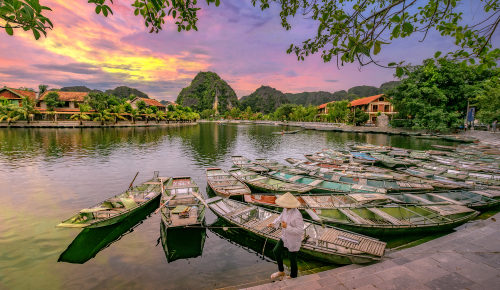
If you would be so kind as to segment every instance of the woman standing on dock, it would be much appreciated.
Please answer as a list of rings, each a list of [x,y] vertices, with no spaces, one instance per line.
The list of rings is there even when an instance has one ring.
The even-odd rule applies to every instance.
[[[282,213],[274,222],[269,224],[268,227],[278,227],[280,224],[282,228],[282,236],[273,251],[276,260],[278,264],[279,272],[272,274],[271,279],[275,279],[284,276],[285,279],[296,278],[298,272],[297,255],[301,245],[304,225],[302,216],[299,210],[297,209],[300,205],[300,203],[291,193],[287,192],[287,193],[275,200],[276,204],[284,208]],[[291,267],[291,272],[290,276],[286,276],[284,269],[282,255],[284,248],[287,248]]]

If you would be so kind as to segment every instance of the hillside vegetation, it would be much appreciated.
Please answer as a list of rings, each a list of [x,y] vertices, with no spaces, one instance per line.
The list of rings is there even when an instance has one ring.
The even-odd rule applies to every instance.
[[[177,98],[176,103],[183,106],[188,106],[195,110],[200,111],[200,112],[207,109],[216,109],[220,114],[239,106],[239,102],[235,92],[230,86],[215,73],[211,72],[199,72],[188,87],[182,89]]]
[[[240,100],[242,110],[244,110],[249,106],[253,112],[261,112],[267,114],[276,111],[276,109],[282,105],[290,102],[286,96],[280,91],[275,89],[268,86],[262,86],[251,94],[247,96],[242,97]]]

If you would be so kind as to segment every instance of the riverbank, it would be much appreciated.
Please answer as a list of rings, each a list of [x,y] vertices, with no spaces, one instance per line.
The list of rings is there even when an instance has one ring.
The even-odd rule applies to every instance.
[[[362,290],[391,289],[474,289],[482,290],[497,289],[500,284],[500,212],[492,217],[450,234],[422,244],[418,246],[387,254],[380,262],[367,265],[350,265],[285,281],[271,283],[242,289],[253,290],[269,290],[274,289],[293,290],[304,289],[308,290],[321,289],[358,289]]]
[[[196,125],[198,122],[173,122],[161,121],[157,123],[153,121],[146,123],[145,121],[139,122],[139,121],[134,124],[126,121],[118,121],[117,123],[111,122],[106,122],[105,121],[103,125],[100,121],[83,121],[81,126],[79,121],[63,121],[59,122],[45,121],[37,121],[28,123],[25,121],[17,121],[9,125],[5,122],[0,122],[0,128],[98,128],[131,127],[144,127],[167,126],[173,126]]]

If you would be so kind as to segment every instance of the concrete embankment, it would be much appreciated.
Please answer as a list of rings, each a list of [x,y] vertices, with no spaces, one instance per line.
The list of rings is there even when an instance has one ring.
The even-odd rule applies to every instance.
[[[44,121],[32,122],[28,123],[25,121],[18,121],[10,124],[10,125],[5,122],[0,122],[0,128],[66,128],[109,128],[132,127],[152,127],[171,126],[175,126],[196,125],[196,122],[170,122],[162,121],[157,123],[153,121],[147,123],[143,121],[144,122],[137,122],[133,124],[129,122],[120,121],[116,123],[112,122],[106,122],[103,124],[100,122],[84,121],[82,126],[79,121],[64,121],[58,122]]]
[[[500,281],[500,213],[492,217],[455,232],[422,244],[418,246],[387,254],[382,260],[376,263],[367,265],[350,265],[314,274],[302,276],[294,279],[265,284],[248,288],[239,288],[250,290],[269,290],[273,289],[294,290],[302,289],[306,290],[323,289],[357,289],[361,290],[390,289],[475,289],[480,290],[499,289]]]

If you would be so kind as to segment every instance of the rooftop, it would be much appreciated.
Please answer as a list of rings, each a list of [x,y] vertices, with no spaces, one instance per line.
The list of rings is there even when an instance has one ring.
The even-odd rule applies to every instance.
[[[351,106],[356,106],[365,105],[370,103],[376,100],[380,97],[384,95],[383,94],[379,94],[379,95],[372,96],[360,99],[354,100],[351,102]]]
[[[59,99],[59,101],[72,101],[83,102],[85,97],[86,96],[90,93],[86,92],[70,92],[58,91]],[[42,100],[50,93],[54,91],[48,91],[44,93],[43,94],[40,98],[40,100]]]

